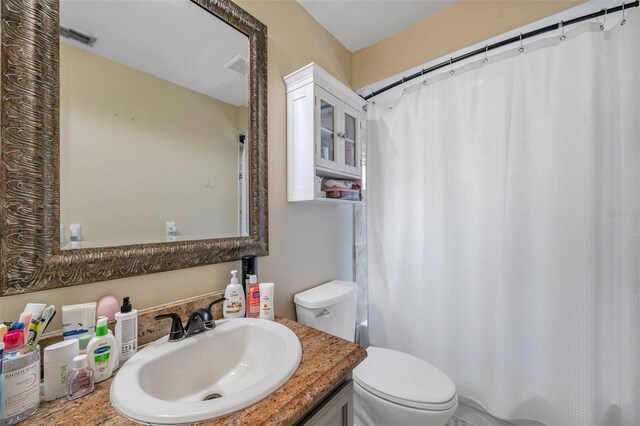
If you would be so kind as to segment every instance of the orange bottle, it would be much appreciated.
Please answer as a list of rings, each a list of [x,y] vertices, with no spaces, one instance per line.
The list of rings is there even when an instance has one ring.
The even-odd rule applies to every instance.
[[[252,318],[259,318],[260,312],[260,294],[259,285],[257,282],[257,275],[249,275],[249,282],[247,288],[247,317]]]

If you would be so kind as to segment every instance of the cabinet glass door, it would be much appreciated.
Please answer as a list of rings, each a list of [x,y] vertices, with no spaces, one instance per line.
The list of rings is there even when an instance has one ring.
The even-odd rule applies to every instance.
[[[335,119],[334,121],[335,113],[335,107],[332,105],[321,99],[320,112],[321,116],[320,133],[321,140],[320,155],[322,159],[334,162],[335,160]]]
[[[334,170],[338,169],[338,159],[339,155],[338,144],[338,115],[337,111],[338,105],[338,100],[321,88],[316,86],[317,95],[316,100],[316,118],[317,122],[316,145],[316,164],[323,167]]]
[[[358,121],[356,111],[351,108],[347,108],[347,110],[344,114],[344,131],[342,148],[343,150],[343,161],[344,171],[353,174],[359,174],[360,163],[359,154],[359,147],[357,141]]]

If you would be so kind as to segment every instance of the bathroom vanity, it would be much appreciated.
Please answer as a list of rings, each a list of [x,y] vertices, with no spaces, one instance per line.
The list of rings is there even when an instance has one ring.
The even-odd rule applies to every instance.
[[[366,351],[355,344],[284,318],[277,318],[276,321],[292,330],[300,340],[302,347],[302,360],[296,372],[282,387],[263,400],[247,408],[223,417],[200,423],[210,425],[289,425],[293,424],[316,425],[352,425],[352,395],[351,372],[366,356]],[[52,424],[81,425],[92,424],[113,425],[136,424],[119,414],[112,406],[108,395],[113,378],[96,385],[95,392],[77,400],[69,401],[63,398],[50,402],[43,402],[36,413],[23,424]],[[144,320],[140,323],[144,328]]]

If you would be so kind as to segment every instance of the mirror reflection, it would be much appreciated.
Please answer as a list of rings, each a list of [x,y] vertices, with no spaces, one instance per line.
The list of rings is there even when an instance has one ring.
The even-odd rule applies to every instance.
[[[61,246],[66,249],[116,246],[133,244],[243,236],[248,235],[248,58],[248,41],[246,36],[188,0],[151,1],[93,0],[62,0],[60,6],[60,200]]]

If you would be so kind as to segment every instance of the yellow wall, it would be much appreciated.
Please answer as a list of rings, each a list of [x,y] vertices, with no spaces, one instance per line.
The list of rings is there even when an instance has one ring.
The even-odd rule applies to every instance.
[[[247,129],[246,108],[234,106],[76,47],[61,43],[60,60],[60,77],[61,223],[67,228],[72,223],[81,223],[83,240],[105,246],[126,242],[159,242],[165,240],[165,221],[176,221],[180,236],[232,237],[238,235],[238,133]],[[208,180],[214,187],[205,186]]]
[[[543,0],[516,0],[502,1],[465,0],[459,1],[432,15],[424,18],[403,30],[353,54],[353,88],[358,89],[378,81],[458,50],[578,5],[584,1]]]
[[[351,54],[294,1],[241,0],[239,4],[268,27],[268,78],[269,206],[270,256],[259,259],[259,276],[262,281],[276,282],[275,309],[277,314],[294,318],[293,294],[332,279],[352,279],[352,208],[348,206],[290,204],[286,202],[286,98],[283,76],[313,61],[350,86],[351,68]],[[137,308],[149,307],[224,288],[229,282],[229,270],[239,268],[240,262],[226,263],[84,285],[0,298],[0,317],[4,320],[16,320],[27,302],[38,302],[62,305],[96,300],[104,294],[113,294],[120,298],[129,295]],[[59,311],[50,330],[59,329],[61,313]]]

